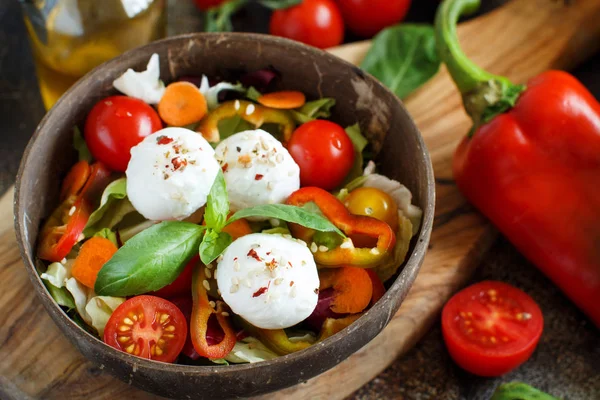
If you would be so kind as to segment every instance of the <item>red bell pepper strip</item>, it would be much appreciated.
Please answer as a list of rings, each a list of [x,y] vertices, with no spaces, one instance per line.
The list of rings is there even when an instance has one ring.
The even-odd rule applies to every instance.
[[[395,234],[390,226],[386,223],[371,217],[350,214],[342,202],[330,193],[317,187],[304,187],[291,194],[286,203],[288,204],[301,207],[310,202],[314,202],[324,215],[328,219],[348,236],[355,234],[360,234],[377,239],[376,248],[355,248],[348,240],[337,247],[324,251],[318,251],[314,253],[315,262],[324,266],[337,267],[344,265],[348,265],[366,268],[373,267],[387,257],[387,253],[393,249],[396,241]],[[311,246],[315,231],[295,224],[289,224],[290,230],[294,237],[301,239]]]
[[[110,178],[110,171],[102,164],[98,162],[90,166],[85,162],[79,162],[73,166],[64,181],[61,190],[61,204],[55,209],[42,228],[38,248],[38,256],[42,259],[53,262],[57,262],[65,258],[79,239],[91,214],[94,204],[99,203],[102,192],[109,182]]]
[[[527,87],[513,84],[505,78],[491,75],[472,63],[459,48],[456,32],[456,23],[461,14],[476,11],[480,0],[446,0],[439,8],[436,23],[438,51],[462,95],[466,111],[472,117],[474,124],[471,136],[464,138],[455,152],[453,164],[454,177],[460,190],[517,248],[558,286],[600,327],[600,105],[581,83],[565,72],[553,71],[545,72],[529,81]]]
[[[192,286],[193,305],[190,326],[190,331],[192,343],[197,353],[201,356],[212,359],[219,359],[228,355],[233,348],[236,342],[236,334],[230,322],[227,306],[221,301],[216,301],[216,306],[214,309],[210,304],[206,287],[208,281],[206,280],[205,267],[198,264],[195,268]],[[223,338],[220,342],[215,343],[206,336],[209,331],[209,320],[214,314],[220,327],[223,332]]]
[[[375,271],[371,269],[366,270],[371,280],[372,288],[372,297],[369,306],[373,306],[380,299],[384,296],[386,291],[385,287],[383,283]]]

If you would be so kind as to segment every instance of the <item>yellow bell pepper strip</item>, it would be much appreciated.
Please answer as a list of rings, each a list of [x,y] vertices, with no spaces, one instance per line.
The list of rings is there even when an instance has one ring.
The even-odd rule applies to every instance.
[[[345,265],[367,268],[373,267],[386,258],[388,253],[393,250],[396,240],[395,233],[387,223],[368,216],[351,215],[342,202],[333,195],[322,189],[315,187],[304,187],[291,194],[287,201],[287,204],[301,207],[310,202],[314,202],[324,215],[328,219],[348,236],[355,234],[360,234],[377,239],[376,247],[370,248],[355,248],[350,239],[346,239],[343,243],[333,249],[313,251],[316,263],[328,267],[339,267]],[[293,236],[304,241],[315,250],[312,244],[315,231],[298,225],[289,223],[289,228]]]
[[[267,347],[278,355],[287,355],[304,349],[311,346],[312,343],[305,341],[290,341],[284,329],[277,329],[271,330],[259,328],[252,325],[239,317],[239,321],[246,332],[260,340]]]
[[[212,359],[218,359],[223,358],[229,354],[233,348],[236,342],[236,335],[228,317],[225,304],[221,301],[216,301],[216,306],[214,309],[210,304],[207,292],[208,281],[206,280],[205,267],[202,265],[196,265],[194,271],[192,287],[193,306],[190,323],[190,333],[193,346],[197,353],[201,356]],[[224,335],[221,335],[216,332],[210,332],[209,325],[209,320],[214,313],[218,324]],[[222,336],[224,337],[220,342],[216,343],[212,340],[208,340],[208,335],[212,338]]]
[[[335,334],[339,332],[349,326],[361,317],[363,313],[349,315],[343,318],[327,318],[323,324],[319,336],[318,341],[322,341]]]
[[[296,125],[290,113],[284,110],[270,108],[244,100],[234,100],[222,104],[207,115],[200,123],[196,131],[202,134],[205,139],[210,142],[215,143],[221,140],[218,128],[218,123],[222,120],[236,116],[240,117],[252,124],[257,128],[266,123],[274,123],[280,125],[283,136],[283,144],[287,143],[291,137]]]

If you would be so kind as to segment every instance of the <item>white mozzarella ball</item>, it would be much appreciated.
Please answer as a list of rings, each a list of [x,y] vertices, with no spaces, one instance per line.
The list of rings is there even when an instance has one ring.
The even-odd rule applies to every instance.
[[[189,216],[206,204],[207,197],[220,167],[214,157],[214,151],[208,142],[199,134],[188,129],[172,127],[163,129],[148,136],[131,150],[131,158],[126,171],[127,179],[127,195],[136,210],[149,220],[181,220]]]
[[[223,170],[232,210],[236,211],[258,205],[282,203],[295,191],[300,188],[300,169],[289,153],[278,140],[268,133],[262,130],[240,132],[225,139],[216,147],[216,157]]]
[[[296,240],[278,235],[257,233],[244,236],[233,242],[223,254],[216,271],[216,277],[219,289],[224,300],[234,312],[256,327],[267,329],[279,329],[293,326],[310,316],[318,303],[319,279],[314,258],[307,246]]]

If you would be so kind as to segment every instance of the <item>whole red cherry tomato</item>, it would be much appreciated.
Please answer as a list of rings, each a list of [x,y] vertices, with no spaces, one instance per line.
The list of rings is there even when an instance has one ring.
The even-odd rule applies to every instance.
[[[384,28],[399,23],[406,15],[410,7],[411,0],[336,0],[342,13],[344,21],[349,29],[357,35],[364,37],[372,37]]]
[[[286,9],[276,10],[272,15],[270,22],[270,32],[272,35],[281,36],[308,44],[322,49],[339,45],[343,42],[344,34],[344,28],[342,16],[338,7],[333,0],[304,0],[301,4]]]
[[[169,301],[155,296],[141,295],[129,299],[116,308],[106,324],[104,335],[104,342],[114,348],[139,357],[165,362],[173,362],[179,355],[186,341],[188,334],[188,325],[185,317],[179,308]]]
[[[443,308],[442,317],[442,332],[449,353],[458,365],[471,373],[482,376],[497,376],[507,373],[527,360],[535,350],[543,329],[543,317],[539,307],[532,298],[519,289],[505,283],[494,281],[484,281],[465,288],[452,297]]]
[[[196,5],[199,9],[204,11],[209,9],[220,5],[226,1],[227,0],[194,0],[194,1]]]
[[[342,127],[332,122],[325,120],[314,120],[302,125],[295,130],[287,146],[289,152],[300,168],[300,178],[302,186],[316,186],[326,190],[332,190],[341,185],[353,165],[355,155],[353,143]]]
[[[162,123],[159,116],[152,107],[141,100],[125,96],[112,96],[99,101],[89,113],[85,124],[84,137],[88,147],[94,158],[104,163],[112,170],[124,172],[130,159],[130,150],[147,136],[161,129]]]

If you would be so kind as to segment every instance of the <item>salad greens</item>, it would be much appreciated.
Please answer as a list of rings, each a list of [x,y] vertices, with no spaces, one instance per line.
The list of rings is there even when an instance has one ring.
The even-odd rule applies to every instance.
[[[84,161],[91,162],[93,158],[89,149],[77,125],[74,129],[73,146],[78,153],[79,161]]]
[[[436,51],[434,28],[430,25],[420,24],[401,24],[384,30],[375,37],[372,45],[361,65],[363,69],[374,76],[401,98],[405,98],[415,90],[424,84],[438,72],[441,62]]]
[[[90,216],[83,232],[87,239],[103,228],[109,228],[111,229],[123,219],[125,215],[136,211],[131,202],[127,199],[126,182],[126,178],[124,177],[112,182],[106,187],[102,195],[100,205]]]
[[[223,173],[219,172],[211,189],[205,215],[206,227],[186,222],[176,221],[161,222],[143,230],[129,239],[99,271],[95,285],[96,294],[110,296],[130,296],[155,291],[173,282],[197,251],[203,263],[208,264],[215,260],[232,242],[231,235],[220,231],[224,226],[242,218],[253,217],[274,218],[302,225],[309,228],[324,232],[334,232],[343,237],[343,233],[330,221],[318,213],[310,211],[304,208],[281,204],[264,205],[240,210],[228,219],[229,202]]]
[[[302,124],[316,119],[321,118],[325,119],[331,117],[331,108],[335,106],[336,100],[332,98],[324,98],[308,102],[303,106],[298,109],[291,111],[292,116],[297,123]]]
[[[98,274],[95,286],[96,293],[100,295],[117,296],[130,296],[157,290],[173,282],[181,272],[189,260],[197,253],[205,228],[191,223],[175,221],[168,221],[159,223],[139,233],[126,242],[101,269]]]
[[[347,183],[361,176],[363,171],[363,162],[364,164],[363,152],[368,144],[368,140],[362,135],[360,127],[358,123],[353,125],[346,128],[345,130],[352,142],[354,146],[355,152],[355,157],[353,165],[348,174],[345,181]]]

